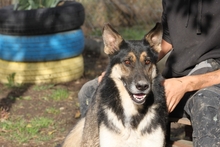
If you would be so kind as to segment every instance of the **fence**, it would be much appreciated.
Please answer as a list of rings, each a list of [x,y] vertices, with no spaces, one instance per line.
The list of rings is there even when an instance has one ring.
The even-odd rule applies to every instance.
[[[162,5],[161,0],[76,0],[84,5],[86,13],[86,25],[90,26],[91,27],[96,27],[101,26],[105,23],[108,22],[115,26],[128,26],[146,24],[151,24],[157,22],[155,21],[160,21],[160,19],[162,11]]]
[[[12,2],[12,0],[0,0],[0,8],[11,4]]]

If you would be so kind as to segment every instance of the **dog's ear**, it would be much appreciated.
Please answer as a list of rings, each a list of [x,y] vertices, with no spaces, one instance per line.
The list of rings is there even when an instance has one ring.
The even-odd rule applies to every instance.
[[[119,47],[123,40],[123,39],[119,33],[110,26],[110,24],[106,24],[103,29],[102,38],[103,36],[104,46],[104,51],[106,54],[111,55],[118,51],[119,51]]]
[[[149,43],[153,48],[155,51],[159,53],[161,51],[161,47],[162,35],[163,31],[161,23],[156,23],[155,27],[151,30],[150,30],[148,34],[145,35],[144,41],[150,42]]]

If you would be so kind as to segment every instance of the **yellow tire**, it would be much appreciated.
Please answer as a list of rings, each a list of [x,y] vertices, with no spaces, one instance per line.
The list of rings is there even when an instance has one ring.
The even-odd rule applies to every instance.
[[[15,73],[14,82],[17,83],[59,83],[66,82],[80,78],[83,74],[84,70],[84,64],[82,55],[77,56],[72,58],[56,61],[40,62],[11,62],[3,60],[0,60],[0,82],[4,83],[8,83],[8,81],[7,77],[8,77],[14,73]]]

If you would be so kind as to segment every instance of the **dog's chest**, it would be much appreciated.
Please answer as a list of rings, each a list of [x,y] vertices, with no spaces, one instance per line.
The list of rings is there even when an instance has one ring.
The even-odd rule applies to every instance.
[[[150,147],[148,146],[157,147],[163,147],[164,143],[164,134],[161,128],[159,127],[149,134],[141,134],[141,132],[137,130],[133,130],[128,128],[121,130],[121,132],[120,133],[116,133],[113,131],[111,131],[107,128],[103,126],[100,131],[100,147]]]
[[[124,121],[124,125],[118,118],[111,110],[108,110],[107,114],[108,118],[108,124],[101,123],[100,128],[99,137],[100,135],[100,147],[145,147],[149,146],[158,147],[163,147],[164,141],[164,132],[159,124],[158,125],[155,129],[149,133],[147,133],[146,129],[152,125],[152,120],[154,117],[154,112],[149,112],[140,122],[136,127],[132,126],[131,123],[131,118],[127,117]]]

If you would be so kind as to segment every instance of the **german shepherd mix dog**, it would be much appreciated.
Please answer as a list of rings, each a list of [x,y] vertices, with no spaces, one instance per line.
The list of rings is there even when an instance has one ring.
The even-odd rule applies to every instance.
[[[143,40],[127,41],[122,38],[109,24],[104,26],[103,33],[104,49],[105,53],[109,55],[110,61],[105,74],[98,88],[86,115],[84,118],[83,117],[64,140],[63,147],[165,147],[165,137],[167,118],[168,114],[164,94],[164,90],[161,84],[162,78],[159,73],[156,65],[158,57],[158,53],[161,48],[162,28],[160,24],[157,24],[149,33],[145,35]]]

